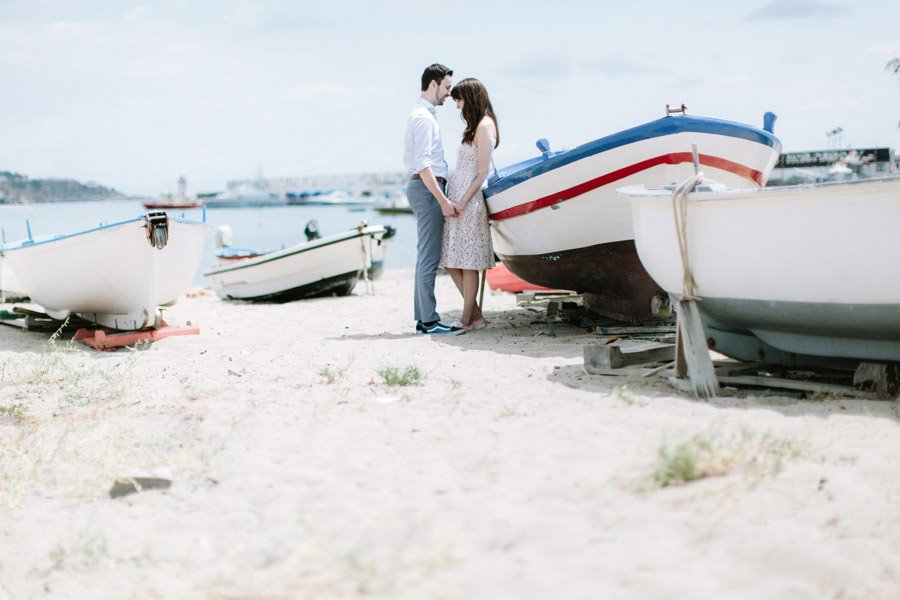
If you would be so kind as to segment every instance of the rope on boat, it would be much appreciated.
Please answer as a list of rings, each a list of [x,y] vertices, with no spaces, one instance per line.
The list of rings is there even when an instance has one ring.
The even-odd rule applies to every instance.
[[[374,250],[370,247],[367,251],[366,244],[366,239],[372,240],[372,236],[363,234],[364,230],[367,225],[367,221],[363,219],[357,227],[357,229],[360,233],[362,268],[362,275],[365,282],[367,294],[371,295],[374,294],[374,287],[369,276],[369,267],[370,261],[369,257],[374,256]]]
[[[687,235],[687,213],[688,195],[704,178],[702,171],[698,171],[691,177],[680,184],[675,190],[672,197],[672,202],[677,234],[683,269],[683,286],[681,300],[696,300],[695,291],[695,284],[689,262]]]

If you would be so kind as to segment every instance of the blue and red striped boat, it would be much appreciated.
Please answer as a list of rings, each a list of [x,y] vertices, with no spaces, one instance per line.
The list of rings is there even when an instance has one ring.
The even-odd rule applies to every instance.
[[[701,168],[707,177],[733,188],[763,188],[781,152],[781,142],[773,135],[774,114],[767,113],[763,130],[736,122],[679,114],[666,117],[562,151],[552,151],[545,140],[538,140],[541,156],[501,169],[490,177],[485,192],[495,252],[512,273],[528,282],[555,289],[566,289],[592,294],[591,306],[596,311],[615,318],[639,321],[662,317],[668,304],[666,294],[649,276],[637,257],[629,200],[615,191],[618,187],[641,184],[652,189],[678,183],[694,174],[692,146],[696,144]]]

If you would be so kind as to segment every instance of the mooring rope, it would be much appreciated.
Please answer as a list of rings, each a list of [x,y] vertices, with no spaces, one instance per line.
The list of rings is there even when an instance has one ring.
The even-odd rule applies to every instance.
[[[689,264],[687,234],[687,209],[688,195],[704,178],[703,172],[699,171],[691,177],[680,184],[675,190],[672,197],[672,202],[683,269],[683,287],[681,300],[696,300],[695,291],[695,284]]]

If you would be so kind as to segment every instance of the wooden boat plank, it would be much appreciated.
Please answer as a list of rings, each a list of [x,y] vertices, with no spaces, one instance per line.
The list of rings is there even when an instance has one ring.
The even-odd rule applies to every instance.
[[[621,368],[626,366],[641,365],[662,362],[672,362],[675,357],[675,346],[671,344],[645,343],[628,348],[618,345],[606,345],[594,342],[588,342],[584,348],[584,367],[587,372],[593,374],[597,371]]]
[[[720,383],[730,385],[764,387],[803,391],[815,393],[832,394],[867,399],[881,399],[877,394],[859,390],[847,386],[821,383],[809,381],[763,376],[737,375],[717,376]]]

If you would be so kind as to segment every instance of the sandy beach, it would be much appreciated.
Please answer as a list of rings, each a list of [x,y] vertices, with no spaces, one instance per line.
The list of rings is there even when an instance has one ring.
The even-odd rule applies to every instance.
[[[361,282],[352,296],[273,305],[224,302],[207,290],[196,291],[165,312],[169,323],[199,323],[201,334],[165,339],[138,350],[102,352],[42,333],[0,326],[0,598],[345,599],[900,598],[900,467],[891,458],[900,452],[900,404],[829,396],[810,400],[751,392],[700,402],[658,381],[590,375],[583,370],[583,347],[597,336],[517,303],[514,294],[484,294],[488,329],[456,337],[415,335],[411,313],[412,273],[399,269],[374,282],[372,295]],[[171,482],[171,487],[110,498],[116,479],[154,476]],[[462,304],[448,276],[438,277],[438,305],[447,320],[458,317]],[[711,476],[680,484],[676,475],[693,465]]]

